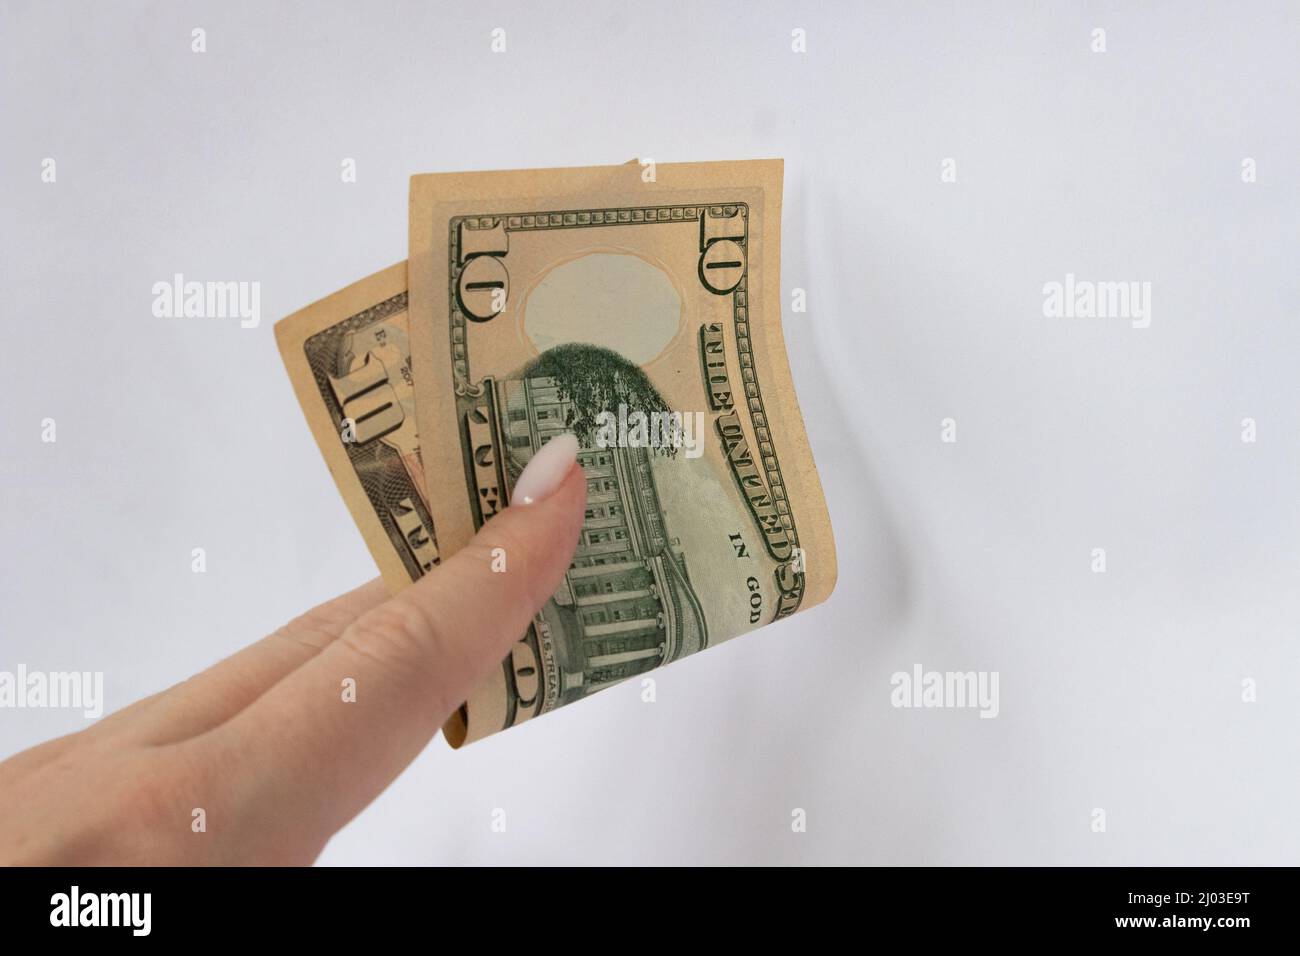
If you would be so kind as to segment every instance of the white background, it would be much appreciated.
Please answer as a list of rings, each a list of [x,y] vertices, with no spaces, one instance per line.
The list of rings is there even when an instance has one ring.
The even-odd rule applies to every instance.
[[[642,704],[636,682],[457,753],[437,739],[394,785],[326,848],[322,863],[1295,863],[1300,846],[1297,445],[1300,8],[1296,3],[716,4],[3,4],[0,23],[4,363],[0,668],[104,670],[110,710],[178,681],[375,572],[309,434],[273,344],[275,319],[406,256],[407,178],[412,172],[783,156],[786,161],[783,288],[806,288],[809,311],[785,316],[791,364],[839,543],[839,588],[827,604],[658,673],[658,703]],[[913,667],[999,672],[1001,714],[892,708],[889,675]],[[260,281],[262,323],[153,317],[151,285],[180,271],[189,279]],[[1043,317],[1043,285],[1065,278],[1152,283],[1152,323]],[[86,724],[69,711],[0,711],[0,756]],[[207,549],[208,573],[191,573],[191,548]],[[359,182],[341,183],[342,158],[356,158]],[[192,28],[207,29],[207,53],[190,52]],[[43,418],[57,419],[57,444],[41,443]],[[939,181],[944,157],[957,160],[957,183]],[[57,160],[57,183],[40,182],[44,157]],[[493,809],[507,810],[508,832],[490,832]],[[1256,159],[1259,182],[1241,182],[1244,157]],[[493,28],[506,30],[507,53],[489,51]],[[1257,420],[1258,442],[1241,442],[1244,417]],[[957,420],[957,443],[939,441],[946,417]],[[807,833],[791,832],[792,809],[807,811]],[[1257,681],[1258,702],[1242,703],[1242,679]],[[791,52],[793,29],[807,30],[807,53]],[[1095,27],[1106,29],[1106,53],[1090,51]],[[1093,808],[1106,810],[1106,833],[1091,831]],[[1107,573],[1091,572],[1096,547],[1106,549]]]

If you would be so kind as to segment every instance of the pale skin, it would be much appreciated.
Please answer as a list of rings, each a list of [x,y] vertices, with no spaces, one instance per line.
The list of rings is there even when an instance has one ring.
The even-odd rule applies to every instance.
[[[487,523],[470,544],[394,597],[376,580],[313,609],[272,634],[181,684],[120,710],[89,728],[19,753],[0,765],[0,864],[71,865],[309,864],[333,834],[376,798],[424,748],[471,689],[501,662],[569,568],[583,520],[587,491],[581,468],[573,464],[542,498],[512,505]],[[492,569],[495,548],[505,548],[507,572]],[[194,809],[204,810],[206,832],[193,832]],[[355,680],[355,702],[344,702],[346,679]]]

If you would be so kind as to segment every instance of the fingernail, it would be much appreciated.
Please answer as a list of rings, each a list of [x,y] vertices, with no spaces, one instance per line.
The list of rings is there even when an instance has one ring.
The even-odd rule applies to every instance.
[[[579,443],[574,435],[565,433],[552,439],[533,455],[515,484],[511,503],[527,505],[540,501],[554,492],[562,482],[575,462]]]

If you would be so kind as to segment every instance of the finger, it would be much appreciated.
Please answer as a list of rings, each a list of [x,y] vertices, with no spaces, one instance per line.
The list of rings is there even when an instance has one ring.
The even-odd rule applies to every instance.
[[[108,717],[90,731],[91,736],[122,733],[128,738],[145,744],[166,744],[191,738],[225,722],[338,638],[350,623],[388,598],[388,591],[378,578],[308,611],[266,637],[179,684]]]
[[[360,617],[337,641],[213,734],[214,760],[237,760],[244,769],[237,782],[248,788],[236,805],[272,807],[291,818],[280,821],[271,839],[291,839],[294,832],[320,832],[322,841],[369,803],[424,747],[450,713],[491,670],[498,666],[560,583],[571,562],[584,516],[587,485],[581,468],[573,463],[577,443],[566,435],[540,450],[516,484],[515,504],[487,522],[470,544],[409,588]],[[346,679],[355,681],[355,702],[343,702],[341,689]],[[548,469],[561,476],[539,484],[536,476]],[[506,572],[492,569],[503,548]],[[559,485],[543,498],[539,487]],[[518,503],[531,496],[534,504]]]
[[[74,732],[54,739],[18,753],[0,763],[0,785],[16,779],[23,774],[31,772],[63,755],[77,745],[85,732]]]

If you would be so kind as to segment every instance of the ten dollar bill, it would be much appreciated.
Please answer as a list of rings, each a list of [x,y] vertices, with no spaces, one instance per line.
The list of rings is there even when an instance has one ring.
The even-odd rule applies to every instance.
[[[417,433],[414,391],[410,368],[407,323],[406,263],[400,263],[356,283],[284,319],[275,326],[276,337],[292,383],[314,437],[344,499],[390,590],[398,591],[438,562],[437,540],[426,500]]]
[[[419,433],[439,453],[422,456],[428,487],[439,490],[427,504],[443,553],[453,553],[510,501],[511,487],[533,453],[557,433],[578,433],[588,485],[587,519],[567,577],[493,677],[475,692],[443,730],[453,746],[491,734],[826,599],[837,573],[829,519],[792,386],[780,325],[779,244],[782,163],[778,161],[660,165],[649,175],[636,165],[412,177],[410,212],[410,337]],[[704,423],[691,449],[654,447],[654,422]]]

